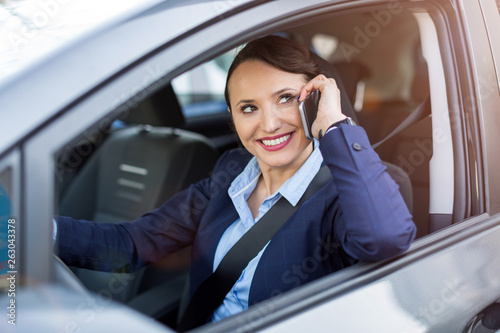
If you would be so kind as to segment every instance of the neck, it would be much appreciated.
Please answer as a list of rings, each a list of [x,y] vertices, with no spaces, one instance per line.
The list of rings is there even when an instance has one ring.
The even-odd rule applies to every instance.
[[[260,161],[258,161],[262,174],[259,182],[262,182],[262,186],[264,186],[266,193],[266,197],[276,192],[283,184],[287,180],[295,174],[304,163],[311,154],[314,148],[312,142],[296,159],[289,164],[285,166],[275,167],[269,165],[265,165]]]

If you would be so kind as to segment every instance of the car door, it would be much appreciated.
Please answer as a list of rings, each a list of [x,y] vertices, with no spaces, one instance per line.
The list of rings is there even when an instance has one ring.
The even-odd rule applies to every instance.
[[[417,32],[427,62],[432,103],[432,119],[426,119],[426,130],[431,129],[432,155],[426,145],[418,145],[420,137],[406,135],[411,148],[399,147],[407,154],[394,157],[407,172],[415,176],[415,182],[425,183],[418,194],[425,192],[428,198],[419,220],[425,231],[406,254],[382,263],[363,263],[252,307],[240,315],[200,329],[208,332],[243,331],[329,331],[333,328],[343,331],[368,329],[378,331],[451,331],[464,328],[469,319],[500,297],[497,278],[500,268],[497,244],[500,223],[498,195],[500,162],[496,154],[499,118],[498,79],[485,86],[480,83],[494,72],[498,78],[498,44],[492,43],[488,34],[496,27],[499,19],[490,20],[493,1],[337,1],[261,1],[215,13],[212,20],[171,40],[159,37],[144,47],[139,33],[132,34],[124,44],[116,43],[114,37],[137,29],[145,33],[166,24],[172,13],[157,7],[101,35],[96,42],[83,45],[79,56],[83,61],[92,49],[114,42],[117,55],[133,48],[135,56],[112,63],[114,52],[103,52],[101,65],[107,69],[102,75],[89,80],[68,100],[55,100],[50,107],[58,110],[32,128],[22,142],[23,179],[22,186],[23,226],[27,232],[23,238],[24,272],[26,280],[42,284],[55,283],[56,265],[52,260],[51,217],[57,213],[55,179],[56,156],[91,130],[100,128],[185,71],[251,39],[269,33],[284,32],[308,42],[314,24],[354,17],[361,18],[352,24],[344,35],[353,38],[339,50],[347,61],[346,54],[369,58],[385,44],[378,44],[391,21],[407,15],[413,22],[412,39]],[[371,99],[365,96],[365,101],[375,102],[379,93],[402,97],[407,90],[394,87],[389,76],[382,75],[371,81]],[[78,328],[85,328],[92,321],[89,312],[74,311],[68,315]],[[63,70],[40,69],[32,82],[41,86],[48,74],[65,79]],[[411,171],[418,166],[428,169],[428,174]],[[26,91],[26,85],[13,86],[12,91]],[[105,302],[97,304],[104,309],[111,304]],[[410,83],[402,80],[400,85],[409,88]],[[405,31],[401,31],[400,40],[405,40]],[[99,310],[86,306],[83,310]]]

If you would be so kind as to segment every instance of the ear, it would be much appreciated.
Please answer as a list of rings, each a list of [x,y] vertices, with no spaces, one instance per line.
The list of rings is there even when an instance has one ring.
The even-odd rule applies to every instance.
[[[231,113],[231,109],[228,105],[228,109],[227,107],[229,113]]]

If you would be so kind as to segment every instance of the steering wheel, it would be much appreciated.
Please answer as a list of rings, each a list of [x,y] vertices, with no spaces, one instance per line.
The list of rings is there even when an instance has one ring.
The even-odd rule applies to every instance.
[[[62,285],[72,290],[82,294],[88,294],[88,292],[84,285],[65,263],[56,255],[53,255],[55,262],[55,280]]]

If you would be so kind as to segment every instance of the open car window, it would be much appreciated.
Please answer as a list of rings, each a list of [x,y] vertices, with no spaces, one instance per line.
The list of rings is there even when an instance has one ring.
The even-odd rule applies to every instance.
[[[187,119],[205,116],[200,132],[205,133],[214,125],[208,119],[219,114],[228,114],[223,95],[226,73],[236,51],[230,50],[187,71],[165,83],[140,91],[141,100],[124,100],[114,114],[99,122],[98,127],[75,139],[59,153],[57,163],[60,180],[58,214],[102,222],[130,221],[155,208],[190,183],[208,176],[217,156],[227,150],[227,144],[219,144],[218,136],[212,137],[186,130],[175,114],[179,112]],[[431,65],[439,67],[440,55],[435,53],[436,41],[424,30],[433,28],[432,21],[409,9],[397,8],[388,16],[367,16],[365,11],[348,14],[336,14],[324,20],[287,29],[281,33],[302,42],[316,52],[339,72],[351,103],[356,105],[356,120],[367,132],[372,143],[381,140],[416,109],[429,95],[430,76],[427,59],[437,57],[437,62]],[[189,264],[189,252],[184,252],[131,275],[117,272],[127,283],[119,288],[109,282],[117,278],[70,267],[88,288],[153,315],[156,311],[153,300],[151,306],[138,308],[158,290],[171,290],[160,306],[172,303],[173,311],[182,294]],[[429,116],[413,129],[403,133],[380,147],[378,151],[383,161],[398,168],[409,179],[408,200],[420,237],[429,233],[431,189],[429,173],[433,149],[432,122]],[[176,138],[187,136],[206,147],[191,156]],[[158,147],[177,146],[182,155],[170,155]],[[442,73],[436,72],[435,82],[442,81],[435,91],[445,91]],[[161,317],[167,325],[175,326],[175,315]],[[119,118],[123,125],[117,128],[110,125]],[[448,170],[440,168],[434,171],[438,174],[445,174]],[[377,35],[371,31],[374,23],[378,24]],[[84,137],[99,138],[87,144]],[[430,53],[424,53],[424,43],[431,48]],[[231,138],[233,147],[238,146],[234,134]],[[227,119],[223,119],[225,131],[229,130]],[[192,175],[182,178],[189,170],[194,170]],[[446,195],[453,195],[453,188],[447,190]]]

